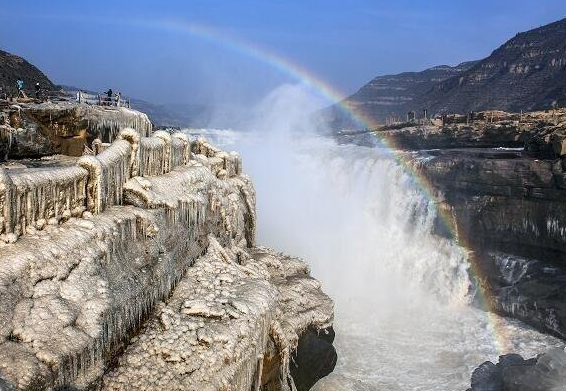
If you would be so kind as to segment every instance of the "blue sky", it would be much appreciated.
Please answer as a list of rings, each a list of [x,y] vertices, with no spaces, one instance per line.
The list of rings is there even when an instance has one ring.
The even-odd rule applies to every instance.
[[[249,56],[223,41],[162,27],[169,21],[204,27],[222,36],[256,45],[299,65],[330,84],[343,95],[351,93],[375,76],[482,58],[517,33],[566,17],[566,0],[533,0],[341,1],[268,1],[250,0],[228,1],[199,0],[185,1],[56,1],[0,0],[0,48],[21,55],[39,67],[55,82],[99,90],[111,87],[124,93],[156,102],[167,103],[254,101],[279,84],[293,81],[292,77],[263,61]]]

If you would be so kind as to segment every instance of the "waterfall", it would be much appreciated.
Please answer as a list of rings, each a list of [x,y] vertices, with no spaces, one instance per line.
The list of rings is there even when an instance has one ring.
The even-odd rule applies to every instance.
[[[218,146],[241,151],[245,171],[251,176],[257,192],[258,244],[270,246],[305,258],[335,303],[338,362],[336,373],[349,380],[361,381],[371,389],[404,390],[454,390],[469,388],[471,371],[487,359],[496,359],[499,354],[514,352],[531,357],[560,342],[512,320],[499,318],[471,306],[473,290],[466,251],[453,240],[436,236],[433,229],[437,215],[436,207],[411,174],[402,167],[389,149],[341,145],[315,133],[303,109],[309,106],[308,98],[289,87],[275,92],[256,109],[258,120],[251,122],[249,132],[216,131]]]

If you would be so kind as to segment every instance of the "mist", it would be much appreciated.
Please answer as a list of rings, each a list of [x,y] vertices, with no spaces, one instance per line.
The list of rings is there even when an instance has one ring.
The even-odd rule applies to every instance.
[[[506,352],[518,352],[530,357],[558,342],[512,320],[496,318],[499,336],[494,334],[492,316],[472,306],[474,288],[469,277],[467,254],[453,241],[432,235],[437,209],[416,184],[412,176],[399,166],[390,150],[337,144],[324,136],[325,130],[317,127],[312,115],[325,101],[301,85],[282,85],[271,92],[251,111],[249,121],[242,125],[246,131],[209,130],[206,135],[224,148],[238,151],[243,157],[244,171],[251,176],[257,192],[258,234],[257,242],[304,258],[312,268],[312,272],[335,302],[335,323],[339,361],[335,376],[362,382],[372,389],[405,390],[431,390],[464,389],[468,386],[471,373],[478,363]]]

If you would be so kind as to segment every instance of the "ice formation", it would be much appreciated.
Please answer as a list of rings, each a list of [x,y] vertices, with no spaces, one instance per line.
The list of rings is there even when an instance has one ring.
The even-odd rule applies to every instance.
[[[77,166],[69,167],[28,169],[9,173],[4,168],[0,168],[0,209],[3,213],[0,223],[0,233],[7,242],[13,241],[18,236],[37,229],[42,229],[48,224],[58,224],[61,219],[66,220],[73,216],[80,216],[85,209],[85,188],[87,176],[87,171]]]
[[[151,122],[146,114],[137,111],[122,107],[108,107],[102,108],[99,106],[87,106],[85,118],[89,121],[89,128],[99,134],[99,138],[106,142],[111,142],[115,140],[121,130],[125,128],[132,128],[137,130],[141,136],[150,136],[152,131],[152,126]]]
[[[122,204],[123,186],[130,176],[131,157],[132,149],[131,144],[125,140],[117,140],[109,147],[96,156],[84,156],[80,158],[77,164],[88,171],[89,175],[89,179],[87,187],[87,208],[90,212],[99,213],[103,211],[109,206]]]
[[[275,389],[293,387],[288,371],[290,354],[306,327],[323,328],[332,323],[332,302],[309,275],[306,263],[255,246],[255,193],[250,179],[241,172],[241,160],[237,154],[220,151],[202,138],[191,143],[185,135],[160,133],[144,138],[131,129],[123,129],[112,143],[66,167],[0,170],[0,197],[2,241],[0,245],[0,388],[5,384],[20,390],[52,389],[56,388],[97,389],[105,371],[112,367],[125,347],[124,356],[104,378],[104,389],[142,389],[152,383],[151,389],[168,389],[190,384],[199,390],[248,389],[261,383],[276,382]],[[276,368],[275,376],[265,375],[263,357]]]
[[[105,147],[116,139],[120,131],[125,128],[134,128],[141,136],[146,137],[151,135],[153,125],[146,114],[127,108],[82,104],[67,101],[28,103],[0,107],[0,161],[17,158],[24,158],[62,154],[78,157],[82,155],[86,145],[90,145],[95,138],[101,140],[95,147]]]
[[[321,292],[319,284],[309,276],[307,264],[298,259],[289,257],[264,248],[223,247],[211,236],[207,253],[196,261],[176,288],[171,298],[158,306],[156,315],[132,342],[116,367],[105,375],[103,388],[109,391],[126,389],[135,390],[257,390],[267,386],[271,389],[291,390],[293,386],[288,367],[290,352],[297,347],[298,337],[308,326],[324,328],[332,322],[332,301]],[[274,360],[277,364],[278,375],[273,378],[262,377],[262,369]]]

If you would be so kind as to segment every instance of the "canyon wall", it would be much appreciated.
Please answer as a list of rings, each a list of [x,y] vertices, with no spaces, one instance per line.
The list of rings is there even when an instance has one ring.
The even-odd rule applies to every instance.
[[[142,132],[123,128],[112,143],[99,143],[98,153],[46,167],[0,167],[0,313],[0,388],[23,390],[53,389],[226,390],[291,390],[305,390],[333,369],[337,358],[332,343],[333,303],[311,276],[304,261],[255,245],[255,192],[237,154],[221,151],[202,139],[191,141],[182,133],[156,132],[145,138]]]

